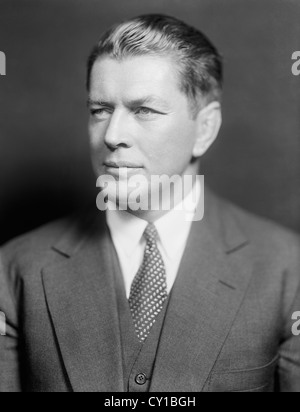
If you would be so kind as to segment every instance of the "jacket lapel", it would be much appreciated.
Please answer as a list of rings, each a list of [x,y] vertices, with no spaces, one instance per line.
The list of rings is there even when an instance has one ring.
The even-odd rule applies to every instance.
[[[201,222],[194,222],[186,249],[170,299],[168,310],[159,346],[150,391],[197,392],[202,391],[224,344],[245,295],[251,276],[250,266],[245,264],[245,259],[249,259],[248,254],[247,241],[230,214],[226,215],[223,210],[215,210],[216,198],[205,208],[208,213]],[[67,374],[74,392],[119,392],[124,390],[120,333],[112,266],[112,244],[103,218],[99,224],[92,223],[93,230],[84,236],[78,228],[74,229],[53,248],[62,256],[59,263],[43,270],[43,279],[46,299],[53,324],[54,331]]]
[[[216,361],[243,300],[251,275],[251,270],[244,264],[247,251],[247,242],[231,217],[223,215],[221,221],[217,222],[217,214],[210,210],[210,215],[200,222],[194,222],[187,246],[171,296],[169,306],[161,339],[152,380],[151,391],[166,392],[198,392],[202,391]],[[226,228],[222,232],[221,227],[225,223]],[[214,234],[214,226],[217,230]]]
[[[43,275],[44,289],[56,336],[65,367],[73,390],[77,392],[94,392],[123,391],[123,377],[119,326],[111,257],[111,247],[109,235],[105,225],[101,222],[101,229],[93,223],[95,230],[87,236],[82,245],[82,232],[80,237],[76,231],[72,230],[70,234],[56,245],[55,250],[66,256],[59,264],[43,269]]]

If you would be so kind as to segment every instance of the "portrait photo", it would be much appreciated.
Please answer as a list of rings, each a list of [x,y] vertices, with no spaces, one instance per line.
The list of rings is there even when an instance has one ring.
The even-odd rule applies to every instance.
[[[3,0],[0,2],[0,392],[103,392],[101,405],[137,408],[144,406],[200,406],[199,392],[300,392],[300,4],[299,0]]]

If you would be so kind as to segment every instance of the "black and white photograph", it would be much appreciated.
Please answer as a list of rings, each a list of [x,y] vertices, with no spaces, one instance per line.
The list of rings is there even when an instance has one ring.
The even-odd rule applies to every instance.
[[[0,0],[0,393],[102,393],[99,406],[138,409],[149,407],[201,407],[200,392],[300,393],[300,0],[60,0]]]

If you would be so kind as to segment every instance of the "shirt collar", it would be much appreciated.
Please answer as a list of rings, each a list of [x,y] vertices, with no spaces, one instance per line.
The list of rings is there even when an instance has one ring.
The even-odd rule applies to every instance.
[[[177,256],[179,252],[185,245],[196,209],[199,202],[201,191],[201,186],[199,181],[197,180],[191,191],[182,202],[169,212],[156,221],[155,225],[159,234],[161,244],[167,256],[171,259]]]
[[[171,210],[156,221],[154,223],[159,235],[159,241],[167,256],[171,259],[175,257],[185,242],[188,235],[196,208],[199,202],[202,188],[198,179],[192,190],[180,204],[176,208]],[[143,243],[143,234],[148,224],[146,220],[141,219],[125,211],[115,210],[108,209],[106,213],[108,226],[109,226],[114,242],[119,244],[128,257],[132,256],[139,244]]]
[[[139,244],[142,240],[143,234],[148,224],[148,222],[135,216],[131,214],[126,211],[114,210],[108,209],[106,213],[107,223],[109,227],[114,241],[120,244],[120,245],[128,257],[131,257]]]

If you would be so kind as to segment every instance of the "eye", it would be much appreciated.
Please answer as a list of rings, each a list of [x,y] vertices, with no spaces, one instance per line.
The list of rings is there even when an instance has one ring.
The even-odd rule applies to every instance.
[[[145,107],[141,107],[137,109],[135,113],[139,115],[146,116],[153,114],[157,114],[157,112],[152,109]]]
[[[92,116],[100,119],[104,119],[108,117],[111,113],[111,109],[105,108],[100,108],[96,109],[91,109],[90,112]]]

